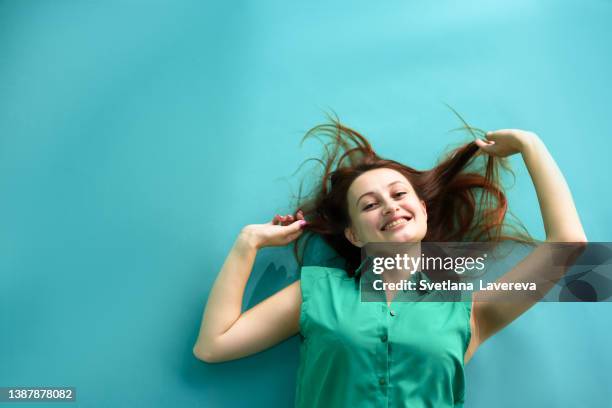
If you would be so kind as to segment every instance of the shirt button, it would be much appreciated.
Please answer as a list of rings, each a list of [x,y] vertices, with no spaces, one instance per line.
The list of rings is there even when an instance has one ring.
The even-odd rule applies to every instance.
[[[385,385],[386,382],[384,378],[380,378],[379,380],[379,384],[382,386]]]
[[[396,316],[396,312],[393,310],[391,310],[390,313],[391,316]]]
[[[388,336],[386,335],[382,335],[381,337],[381,341],[383,342],[387,342],[388,338]]]

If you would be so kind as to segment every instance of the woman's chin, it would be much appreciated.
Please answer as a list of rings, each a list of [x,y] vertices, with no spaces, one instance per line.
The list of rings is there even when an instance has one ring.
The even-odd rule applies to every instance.
[[[387,234],[384,238],[384,242],[421,242],[425,234],[420,231],[413,229],[408,228],[404,228],[393,232],[395,233]]]
[[[410,242],[414,241],[416,237],[414,233],[407,231],[398,231],[398,232],[387,237],[386,243],[387,242]]]

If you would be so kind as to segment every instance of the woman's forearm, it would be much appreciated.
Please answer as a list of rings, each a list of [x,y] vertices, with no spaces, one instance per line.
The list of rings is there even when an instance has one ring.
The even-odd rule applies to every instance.
[[[243,230],[238,237],[229,253],[211,290],[204,312],[198,338],[194,347],[194,354],[202,356],[214,353],[216,342],[222,334],[229,330],[241,315],[244,290],[252,270],[257,251],[257,247],[249,233]]]
[[[569,188],[562,173],[543,142],[533,133],[523,141],[521,152],[526,166],[532,179],[537,195],[543,220],[547,242],[582,242],[587,240]]]

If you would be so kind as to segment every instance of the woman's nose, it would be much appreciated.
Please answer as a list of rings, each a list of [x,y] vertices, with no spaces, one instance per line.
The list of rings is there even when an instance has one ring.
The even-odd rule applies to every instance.
[[[399,209],[396,203],[391,202],[389,203],[385,203],[383,209],[383,214],[385,214],[385,215],[390,213],[395,212]]]

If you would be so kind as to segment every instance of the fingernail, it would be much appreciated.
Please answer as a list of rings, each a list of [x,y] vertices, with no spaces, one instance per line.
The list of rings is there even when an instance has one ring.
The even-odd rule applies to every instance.
[[[300,220],[299,223],[300,226],[303,226],[307,224],[307,221],[305,220]]]

